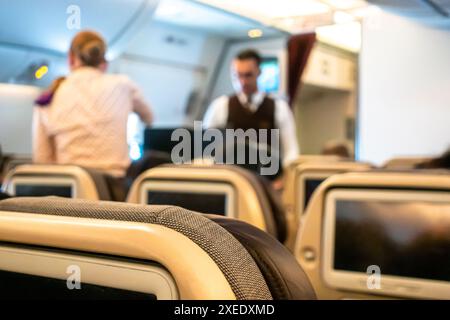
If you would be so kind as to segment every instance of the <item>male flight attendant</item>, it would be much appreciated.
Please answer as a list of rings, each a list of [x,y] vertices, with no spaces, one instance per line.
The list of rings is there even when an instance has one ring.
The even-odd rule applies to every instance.
[[[280,135],[281,156],[283,167],[286,167],[290,162],[296,158],[299,152],[293,115],[287,103],[280,99],[275,99],[258,90],[258,78],[261,73],[260,67],[261,61],[260,55],[255,50],[246,50],[239,53],[232,62],[232,77],[236,80],[236,94],[229,96],[223,96],[212,102],[205,115],[203,124],[205,128],[216,128],[239,129],[247,130],[248,129],[279,129]]]

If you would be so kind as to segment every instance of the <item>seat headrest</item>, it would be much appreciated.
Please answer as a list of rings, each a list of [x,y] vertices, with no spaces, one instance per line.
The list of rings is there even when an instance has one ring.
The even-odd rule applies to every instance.
[[[131,203],[138,203],[141,185],[145,181],[155,179],[172,179],[179,180],[186,179],[198,181],[224,182],[233,185],[239,193],[241,199],[248,199],[243,201],[247,206],[255,204],[260,208],[256,214],[247,210],[244,214],[252,218],[252,220],[260,223],[261,227],[269,233],[278,237],[278,229],[281,230],[282,238],[286,228],[283,224],[282,218],[275,218],[271,206],[270,202],[259,177],[248,171],[239,167],[231,165],[175,165],[162,165],[147,171],[141,175],[134,183],[129,193],[127,201]],[[239,219],[253,223],[240,217]]]
[[[13,171],[10,171],[5,179],[5,185],[8,185],[13,177],[25,176],[29,178],[33,177],[38,179],[52,177],[68,177],[76,181],[78,187],[80,188],[78,197],[86,199],[104,200],[106,201],[115,200],[110,189],[109,177],[107,173],[99,170],[72,165],[55,165],[33,164],[18,165]]]
[[[219,216],[207,215],[207,217],[219,224],[236,237],[252,256],[259,267],[268,285],[272,295],[275,300],[314,300],[316,297],[314,290],[307,276],[290,251],[283,245],[273,237],[257,228],[244,222],[233,219],[229,219]]]
[[[177,207],[163,206],[150,206],[121,203],[50,197],[28,198],[24,197],[8,199],[0,201],[0,211],[60,216],[68,217],[112,220],[144,223],[160,225],[171,229],[185,236],[195,243],[209,255],[223,273],[230,285],[237,299],[250,300],[272,300],[270,291],[257,265],[252,257],[236,238],[216,223],[197,213]]]

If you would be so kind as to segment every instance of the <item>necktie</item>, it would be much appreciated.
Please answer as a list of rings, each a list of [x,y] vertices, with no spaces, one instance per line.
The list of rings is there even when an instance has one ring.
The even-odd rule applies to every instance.
[[[245,106],[248,110],[253,111],[252,100],[252,95],[247,95],[246,98],[247,96],[247,101],[245,105]]]

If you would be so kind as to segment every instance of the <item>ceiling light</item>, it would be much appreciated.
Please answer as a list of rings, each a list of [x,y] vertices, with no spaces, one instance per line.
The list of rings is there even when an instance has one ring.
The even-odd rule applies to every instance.
[[[289,0],[239,0],[196,0],[240,15],[254,18],[258,20],[273,19],[289,17],[313,15],[326,13],[326,12],[330,11],[330,7],[326,4],[315,0],[303,0],[299,1]]]
[[[48,67],[47,65],[43,65],[37,69],[35,73],[35,78],[37,79],[41,79],[44,75],[48,73]]]
[[[155,12],[155,16],[160,17],[167,17],[165,18],[172,17],[176,17],[182,14],[182,9],[181,11],[180,4],[176,2],[178,1],[161,1]]]
[[[346,10],[360,7],[367,6],[367,5],[366,1],[360,0],[320,0],[323,2],[337,9],[344,10]]]
[[[329,26],[320,27],[316,29],[317,39],[322,42],[348,50],[354,52],[359,52],[361,45],[361,23],[354,21],[349,23],[343,24],[337,24]]]
[[[343,11],[336,11],[335,13],[334,11],[333,19],[336,24],[339,24],[351,22],[355,20],[355,18],[350,14]]]
[[[260,29],[252,29],[248,31],[248,36],[251,38],[257,38],[262,37],[263,33],[264,32]]]
[[[380,11],[379,7],[371,5],[369,6],[352,10],[349,12],[355,17],[361,19],[371,15],[379,14],[380,12]]]

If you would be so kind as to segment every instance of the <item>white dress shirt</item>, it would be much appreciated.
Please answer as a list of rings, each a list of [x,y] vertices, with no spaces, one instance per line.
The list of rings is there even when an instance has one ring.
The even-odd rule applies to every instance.
[[[280,99],[275,99],[275,116],[274,114],[275,125],[280,131],[280,142],[281,146],[283,167],[286,167],[292,161],[296,159],[299,153],[299,149],[297,140],[294,117],[291,110],[286,102]],[[203,119],[203,125],[205,129],[210,128],[223,128],[226,126],[228,118],[228,112],[229,96],[222,96],[213,101],[209,107]],[[250,104],[247,102],[248,98],[245,94],[239,93],[237,96],[241,104],[244,106],[248,105],[252,112],[256,112],[263,101],[266,94],[262,92],[257,92],[252,96]]]
[[[33,132],[33,161],[37,163],[72,164],[106,171],[115,176],[123,176],[130,163],[127,141],[127,120],[130,113],[135,112],[146,122],[151,122],[152,115],[150,107],[145,101],[140,91],[128,77],[120,75],[106,74],[97,69],[90,67],[81,67],[70,74],[63,82],[55,93],[50,105],[43,107],[34,107]]]

